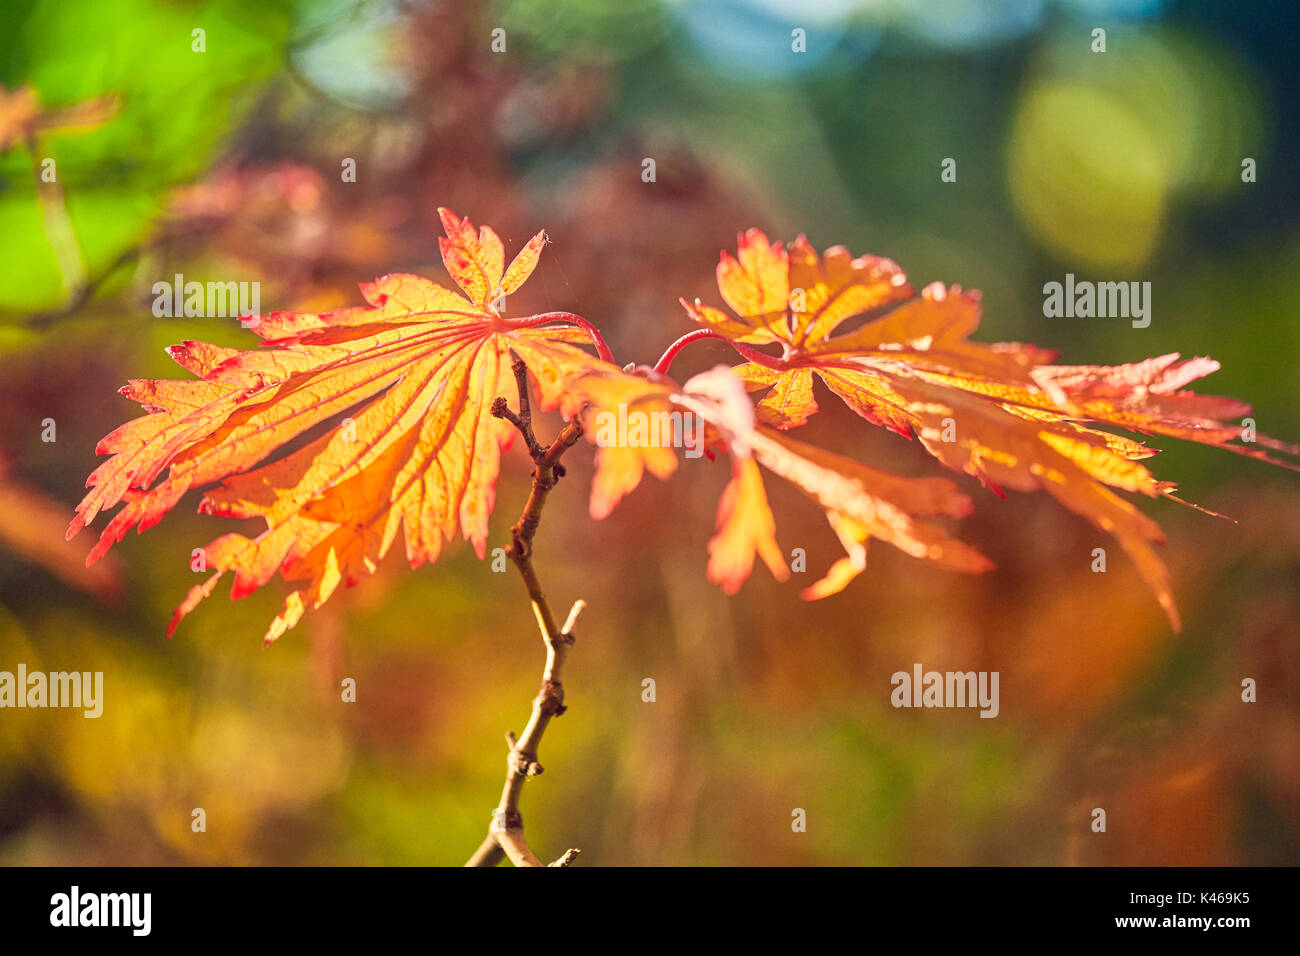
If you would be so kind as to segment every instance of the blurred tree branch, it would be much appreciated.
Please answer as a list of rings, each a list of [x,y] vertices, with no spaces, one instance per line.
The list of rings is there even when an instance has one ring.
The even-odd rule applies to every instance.
[[[88,304],[100,287],[115,273],[121,268],[140,258],[145,250],[145,246],[133,246],[123,252],[96,277],[83,277],[79,285],[73,288],[63,303],[50,309],[26,316],[22,321],[25,326],[32,329],[43,329],[75,314]]]
[[[17,144],[23,144],[29,153],[35,185],[35,194],[41,214],[44,230],[53,253],[66,297],[74,310],[89,299],[95,284],[89,282],[85,256],[69,214],[66,194],[58,174],[54,158],[42,145],[42,136],[94,129],[113,119],[121,105],[117,94],[108,94],[61,107],[43,108],[35,88],[22,86],[10,91],[0,85],[0,154]]]
[[[532,545],[547,496],[565,472],[559,458],[583,435],[580,419],[569,421],[554,442],[545,447],[537,440],[532,427],[527,366],[516,356],[512,367],[517,383],[519,412],[511,412],[504,397],[494,399],[491,414],[510,422],[520,433],[535,464],[530,495],[518,522],[511,529],[511,543],[507,552],[523,579],[548,653],[540,689],[532,704],[531,714],[522,735],[506,734],[509,747],[506,779],[499,804],[494,812],[487,836],[466,866],[494,866],[506,857],[517,866],[544,866],[525,840],[518,804],[525,781],[543,771],[537,757],[539,743],[551,719],[566,712],[561,672],[574,640],[573,630],[586,602],[575,601],[562,628],[558,627],[532,563]],[[580,851],[569,849],[550,866],[568,866]]]
[[[43,176],[42,161],[36,136],[33,131],[25,140],[31,159],[37,196],[47,237],[56,259],[66,295],[72,298],[87,285],[87,272],[83,253],[67,210],[66,197],[62,184],[55,175],[47,181]]]

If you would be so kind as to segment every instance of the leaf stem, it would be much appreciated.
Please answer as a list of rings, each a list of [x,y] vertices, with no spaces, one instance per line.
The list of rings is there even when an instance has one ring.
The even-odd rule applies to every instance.
[[[591,338],[601,359],[612,364],[617,364],[612,352],[600,332],[586,319],[573,313],[561,311],[533,315],[516,319],[506,320],[509,326],[515,328],[527,328],[551,322],[563,322],[575,325],[585,330]]]
[[[714,330],[705,328],[696,330],[684,335],[670,345],[654,366],[654,371],[660,374],[667,374],[676,355],[687,345],[699,340],[711,338],[718,339],[727,343],[743,357],[754,363],[773,370],[784,370],[788,367],[785,360],[766,354],[743,343],[734,341]]]

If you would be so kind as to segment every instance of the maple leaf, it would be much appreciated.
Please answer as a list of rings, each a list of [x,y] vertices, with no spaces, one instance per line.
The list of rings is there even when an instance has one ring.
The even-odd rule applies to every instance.
[[[539,232],[506,268],[501,240],[494,231],[440,210],[447,238],[440,241],[444,263],[463,294],[417,276],[397,273],[360,286],[368,305],[319,314],[281,312],[249,319],[265,348],[245,351],[193,341],[168,349],[172,358],[198,378],[184,381],[132,381],[121,392],[144,406],[147,414],[123,425],[100,442],[96,451],[112,456],[95,470],[67,533],[70,539],[103,510],[123,502],[86,560],[91,565],[129,530],[154,526],[190,489],[205,488],[199,511],[231,518],[262,518],[267,528],[255,537],[226,533],[203,549],[211,577],[191,589],[171,620],[168,635],[228,571],[234,575],[231,598],[245,597],[278,573],[296,585],[265,635],[269,643],[295,625],[308,607],[320,607],[338,586],[372,572],[401,532],[411,567],[434,561],[458,530],[483,557],[502,449],[514,434],[508,424],[491,416],[492,400],[515,391],[510,352],[526,362],[544,409],[576,413],[563,381],[606,365],[572,343],[590,340],[580,328],[547,326],[542,315],[514,321],[500,315],[501,304],[530,276],[547,238]],[[306,445],[285,448],[301,436]]]
[[[671,444],[681,436],[671,428],[652,430],[633,443],[607,429],[614,416],[659,415],[666,423],[675,414],[677,430],[689,426],[683,415],[696,414],[708,426],[708,444],[725,450],[732,459],[732,474],[719,503],[715,534],[709,543],[708,579],[734,595],[751,573],[756,558],[761,558],[777,580],[787,580],[789,573],[776,540],[774,518],[764,489],[759,464],[791,482],[819,505],[848,553],[819,581],[803,591],[809,600],[836,593],[865,568],[866,542],[874,536],[915,557],[955,570],[978,572],[991,568],[989,561],[971,547],[950,537],[944,529],[917,517],[932,515],[960,517],[970,512],[970,501],[949,480],[937,478],[911,479],[882,473],[845,457],[798,442],[756,420],[755,407],[731,369],[721,365],[678,386],[670,379],[644,367],[633,374],[607,368],[585,374],[570,383],[571,392],[584,404],[585,435],[598,446],[597,472],[592,485],[591,514],[606,516],[622,496],[634,489],[647,469],[663,479],[674,473],[678,462]]]
[[[672,382],[660,376],[649,378],[644,374],[632,374],[613,367],[590,370],[569,383],[570,394],[584,409],[584,434],[596,447],[595,459],[596,467],[590,498],[589,510],[592,517],[599,520],[609,515],[620,500],[637,487],[647,470],[663,481],[672,476],[678,467],[677,452],[673,448],[671,427],[630,443],[618,434],[618,422],[641,417],[642,421],[671,423],[674,408]]]
[[[1016,342],[986,344],[969,341],[980,319],[979,294],[934,282],[917,296],[893,261],[872,256],[853,257],[840,246],[819,257],[802,235],[787,249],[753,229],[738,238],[738,257],[723,253],[717,269],[719,292],[736,317],[698,302],[682,302],[689,316],[714,336],[729,340],[750,361],[732,370],[748,389],[765,393],[756,408],[760,420],[780,430],[798,427],[817,411],[813,382],[818,379],[862,418],[920,442],[945,465],[974,476],[1001,496],[1004,489],[1043,490],[1120,541],[1177,630],[1180,626],[1166,568],[1151,545],[1164,540],[1157,525],[1112,489],[1173,497],[1174,483],[1157,480],[1139,461],[1157,452],[1137,441],[1093,426],[1102,425],[1202,442],[1295,468],[1263,451],[1233,444],[1241,429],[1227,420],[1250,413],[1248,406],[1235,400],[1184,392],[1182,387],[1220,367],[1205,357],[1183,361],[1175,354],[1123,366],[1054,366],[1055,353]],[[819,594],[843,583],[855,566],[851,560],[829,576]],[[849,548],[864,530],[837,519],[832,522]],[[1300,455],[1298,448],[1258,435],[1257,443],[1270,450]],[[782,355],[769,355],[754,346],[781,345]],[[674,352],[671,348],[656,368],[663,371]]]

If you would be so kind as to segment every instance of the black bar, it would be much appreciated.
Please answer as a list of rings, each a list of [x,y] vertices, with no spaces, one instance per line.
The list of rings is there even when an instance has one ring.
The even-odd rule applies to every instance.
[[[603,926],[611,941],[679,944],[686,938],[762,939],[770,931],[808,932],[816,937],[846,931],[866,944],[903,931],[925,945],[944,938],[978,943],[1107,937],[1145,942],[1202,938],[1230,944],[1249,933],[1284,930],[1296,887],[1294,869],[1164,868],[649,869],[603,869],[578,865],[551,875],[426,868],[36,868],[4,870],[0,920],[6,942],[35,937],[86,942],[158,940],[303,945],[400,936],[421,940],[462,939],[462,933],[488,932],[492,949],[506,945],[513,931],[525,938],[564,940],[568,934]],[[121,912],[117,927],[53,926],[68,914],[75,885],[83,914]],[[101,911],[102,894],[150,894],[148,935],[143,934],[143,895],[130,911],[117,896]]]

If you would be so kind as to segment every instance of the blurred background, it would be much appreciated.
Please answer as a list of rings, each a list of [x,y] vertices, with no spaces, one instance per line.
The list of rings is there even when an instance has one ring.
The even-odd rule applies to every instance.
[[[318,310],[360,302],[355,283],[395,270],[445,278],[436,247],[438,204],[498,228],[511,252],[542,227],[553,241],[511,311],[573,310],[599,324],[621,361],[650,362],[689,325],[677,296],[716,301],[715,258],[746,227],[896,258],[918,286],[937,279],[984,290],[983,340],[1024,340],[1061,349],[1065,363],[1116,363],[1177,351],[1225,363],[1200,389],[1253,402],[1260,431],[1300,441],[1300,222],[1297,11],[1292,4],[1083,0],[537,0],[423,3],[290,0],[7,0],[0,24],[0,669],[104,671],[104,716],[52,710],[0,710],[0,863],[460,864],[478,846],[501,787],[507,729],[522,730],[544,655],[521,584],[458,544],[435,566],[410,572],[400,554],[265,651],[259,638],[284,596],[279,579],[240,603],[214,595],[166,641],[168,615],[194,581],[189,551],[230,528],[185,504],[88,573],[89,536],[62,540],[100,438],[138,410],[114,391],[129,378],[185,377],[162,349],[189,337],[245,347],[254,339],[232,319],[154,318],[151,285],[171,278],[260,282],[262,309]],[[809,605],[760,567],[733,599],[706,583],[703,567],[726,465],[687,461],[670,484],[648,480],[603,523],[587,517],[590,449],[578,449],[544,516],[535,559],[559,613],[577,596],[590,602],[565,677],[570,712],[551,728],[522,804],[532,845],[547,859],[574,845],[596,864],[1275,864],[1300,862],[1300,476],[1205,447],[1169,447],[1151,463],[1189,499],[1239,519],[1235,525],[1162,501],[1141,503],[1163,526],[1185,631],[1176,636],[1114,542],[1042,496],[995,497],[961,476],[977,507],[959,530],[999,565],[978,579],[942,572],[880,546],[845,594]],[[999,671],[1002,712],[892,710],[889,675],[918,661],[928,669]],[[1042,285],[1065,276],[1153,283],[1153,321],[1043,318]],[[801,436],[902,474],[938,474],[928,455],[828,402]],[[842,553],[814,505],[769,479],[781,547],[804,548],[814,577]],[[504,470],[494,525],[499,544],[524,503],[528,466],[517,447]],[[700,343],[677,359],[682,376],[734,358],[721,343]],[[1090,573],[1093,547],[1109,549],[1108,573]],[[1092,808],[1107,809],[1107,833],[1090,832]],[[1245,677],[1258,682],[1258,703],[1240,701]],[[794,809],[807,811],[807,833],[791,832]],[[342,703],[339,682],[351,677],[358,700]],[[191,831],[192,809],[206,810],[206,832]]]

